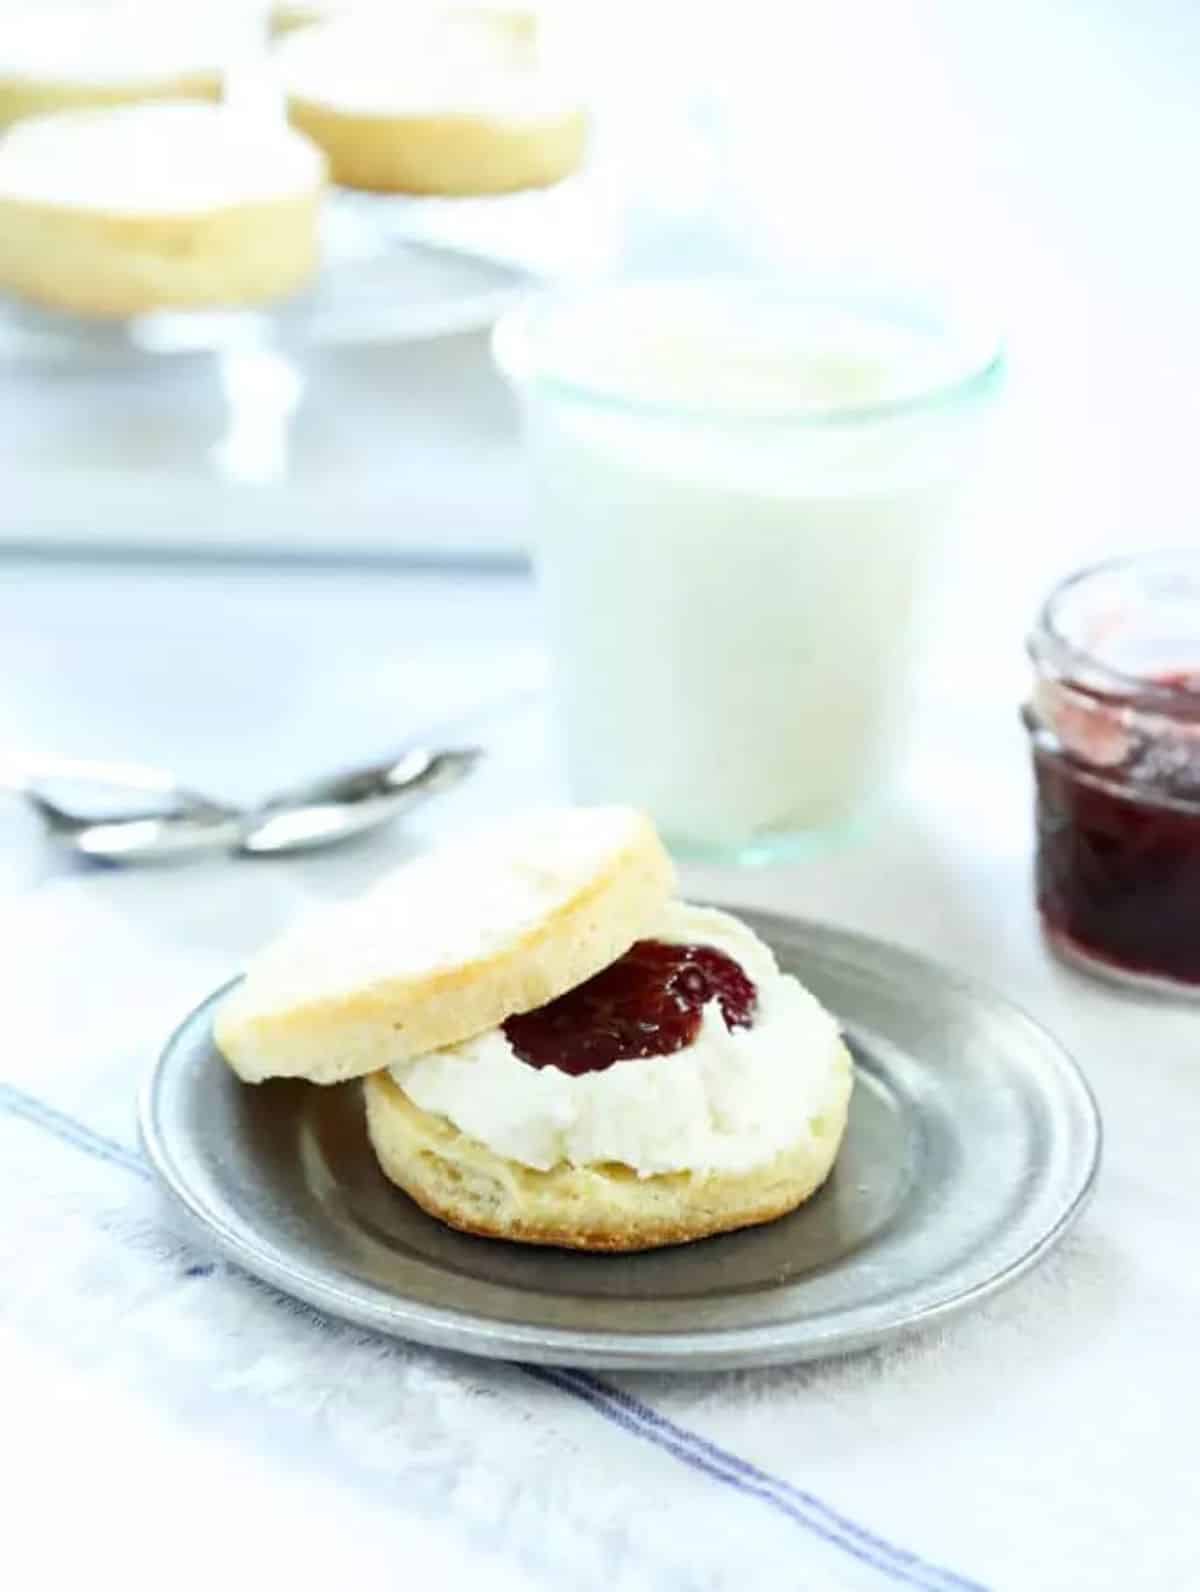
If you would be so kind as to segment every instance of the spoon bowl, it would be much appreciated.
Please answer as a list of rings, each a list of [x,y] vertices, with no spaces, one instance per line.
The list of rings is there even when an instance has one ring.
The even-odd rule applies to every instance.
[[[253,855],[280,855],[328,846],[387,822],[467,777],[483,754],[476,748],[434,751],[416,747],[396,760],[319,779],[278,795],[245,815],[238,849]]]

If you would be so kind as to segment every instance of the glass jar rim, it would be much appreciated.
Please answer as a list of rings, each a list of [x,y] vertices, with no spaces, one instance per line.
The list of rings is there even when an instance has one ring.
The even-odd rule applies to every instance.
[[[1043,601],[1026,646],[1035,665],[1049,664],[1060,678],[1090,695],[1120,697],[1169,717],[1184,714],[1193,718],[1200,709],[1200,688],[1165,683],[1146,676],[1126,672],[1107,662],[1065,634],[1059,622],[1062,605],[1093,580],[1158,569],[1165,571],[1183,566],[1195,575],[1200,594],[1200,549],[1179,548],[1107,558],[1082,567],[1058,582]]]
[[[807,428],[854,427],[964,406],[989,396],[1000,384],[1006,359],[999,334],[979,311],[901,288],[860,287],[761,275],[617,276],[536,292],[503,315],[492,333],[492,352],[498,368],[517,390],[534,386],[556,398],[617,414],[653,419],[754,426],[784,425]],[[558,373],[540,350],[548,324],[558,315],[618,302],[621,295],[658,292],[770,295],[783,309],[822,309],[874,317],[882,324],[921,330],[956,353],[939,378],[892,397],[740,407],[719,398],[698,401],[629,395],[615,385]]]

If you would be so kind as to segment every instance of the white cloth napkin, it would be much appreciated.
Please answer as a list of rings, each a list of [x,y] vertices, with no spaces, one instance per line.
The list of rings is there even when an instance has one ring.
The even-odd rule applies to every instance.
[[[54,1587],[98,1564],[120,1567],[120,1585],[325,1585],[384,1572],[388,1585],[468,1586],[720,1592],[750,1588],[1103,1589],[1195,1586],[1200,1475],[1195,1455],[1200,1020],[1194,1010],[1119,997],[1048,962],[1032,927],[1022,797],[984,765],[957,767],[952,802],[893,812],[868,845],[793,869],[739,876],[714,870],[691,875],[689,891],[822,916],[933,952],[1002,986],[1055,1029],[1082,1060],[1107,1115],[1108,1155],[1098,1196],[1078,1228],[1039,1271],[976,1312],[888,1349],[814,1366],[676,1377],[523,1369],[434,1353],[322,1319],[207,1255],[175,1225],[137,1150],[132,1108],[136,1086],[174,1022],[308,895],[347,888],[381,863],[380,846],[285,866],[222,863],[144,873],[87,872],[8,888],[0,913],[5,1035],[0,1133],[7,1194],[0,1204],[0,1353],[6,1381],[6,1562],[40,1567],[14,1584]],[[479,801],[509,799],[485,782]]]

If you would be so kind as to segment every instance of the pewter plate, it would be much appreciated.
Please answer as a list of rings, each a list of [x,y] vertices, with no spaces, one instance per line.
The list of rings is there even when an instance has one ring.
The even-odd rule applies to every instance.
[[[796,1213],[768,1226],[680,1247],[618,1258],[542,1250],[460,1235],[435,1222],[383,1178],[366,1141],[357,1085],[324,1089],[290,1081],[243,1087],[221,1062],[211,1039],[212,997],[185,1021],[162,1055],[140,1102],[144,1148],[164,1182],[212,1243],[240,1267],[325,1311],[390,1334],[484,1356],[599,1367],[711,1368],[794,1361],[856,1350],[945,1317],[1016,1279],[1047,1252],[1081,1210],[1097,1173],[1101,1132],[1095,1104],[1077,1068],[1060,1046],[1025,1015],[985,989],[895,947],[790,918],[747,911],[741,914],[842,1021],[856,1061],[857,1078],[846,1141],[827,1187]]]

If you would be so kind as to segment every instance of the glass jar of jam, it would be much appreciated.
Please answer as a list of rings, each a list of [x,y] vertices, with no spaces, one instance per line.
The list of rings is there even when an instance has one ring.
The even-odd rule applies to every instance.
[[[1051,592],[1028,643],[1036,677],[1024,718],[1031,740],[1036,787],[1038,907],[1052,948],[1090,970],[1148,987],[1200,998],[1200,555],[1199,551],[1153,555],[1112,562],[1079,572]]]

